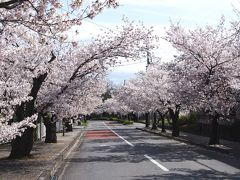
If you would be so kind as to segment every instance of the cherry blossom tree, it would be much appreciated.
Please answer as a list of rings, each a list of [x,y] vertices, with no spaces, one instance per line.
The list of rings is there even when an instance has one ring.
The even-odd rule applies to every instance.
[[[81,25],[81,21],[85,18],[92,18],[99,13],[106,7],[117,7],[116,1],[97,1],[83,7],[82,1],[73,1],[65,6],[70,6],[71,11],[63,13],[63,5],[60,4],[60,1],[11,1],[5,0],[0,2],[0,36],[1,40],[0,46],[1,78],[0,105],[1,115],[1,141],[8,141],[14,138],[13,147],[11,157],[18,157],[28,155],[31,149],[32,143],[22,143],[20,136],[27,141],[33,141],[32,135],[33,129],[27,126],[34,127],[33,121],[36,120],[35,100],[42,84],[45,80],[50,69],[49,66],[56,58],[54,51],[56,42],[53,42],[52,37],[56,38],[61,44],[66,38],[63,32],[76,25]]]
[[[116,8],[119,4],[114,0],[98,0],[94,1],[72,0],[68,1],[58,0],[48,0],[44,1],[40,0],[31,0],[33,1],[25,0],[5,0],[0,2],[0,28],[1,32],[4,30],[6,25],[11,26],[12,28],[16,27],[23,26],[27,28],[31,31],[36,32],[47,37],[53,37],[62,40],[66,40],[66,35],[64,32],[74,26],[80,26],[83,19],[89,18],[91,19],[100,13],[106,8],[110,8],[111,7]]]
[[[77,86],[78,81],[87,76],[95,75],[105,71],[111,66],[119,62],[119,58],[123,58],[128,60],[141,58],[146,55],[142,52],[145,52],[148,47],[154,47],[155,36],[151,34],[153,33],[152,29],[146,29],[143,25],[137,26],[127,20],[126,19],[125,25],[121,27],[115,32],[107,32],[95,39],[89,43],[82,44],[75,47],[63,56],[61,63],[66,64],[62,67],[68,70],[67,72],[61,76],[54,76],[61,80],[58,82],[65,82],[65,85],[61,84],[59,90],[59,85],[51,83],[49,84],[56,87],[52,87],[51,89],[57,89],[55,96],[51,95],[52,100],[48,98],[47,103],[42,109],[43,110],[49,107],[53,104],[55,99],[57,99],[67,91],[72,85]]]
[[[94,78],[102,74],[112,65],[120,60],[117,58],[134,59],[143,57],[146,49],[153,46],[151,42],[155,40],[151,29],[144,28],[142,25],[136,26],[130,21],[117,32],[105,34],[90,42],[81,44],[81,46],[74,43],[63,49],[64,44],[51,38],[47,41],[42,41],[41,37],[36,33],[24,33],[21,37],[21,32],[28,28],[14,29],[9,29],[12,31],[4,31],[2,38],[9,43],[11,42],[12,46],[6,46],[4,50],[5,54],[2,59],[5,62],[10,63],[12,58],[11,54],[5,52],[14,52],[17,58],[12,61],[18,65],[11,70],[19,70],[17,74],[12,73],[8,67],[4,67],[3,73],[9,72],[11,76],[15,75],[16,81],[24,79],[26,82],[25,96],[32,99],[30,101],[18,103],[20,105],[13,108],[17,118],[17,122],[21,121],[25,118],[32,116],[39,111],[40,115],[53,110],[60,112],[65,108],[59,106],[64,104],[73,110],[73,106],[77,104],[77,97],[82,93],[76,94],[78,88],[83,87],[87,89],[90,84],[83,86],[83,85],[91,82]],[[21,157],[29,154],[33,145],[29,146],[28,140],[32,141],[32,128],[30,128],[22,137],[18,137],[14,140],[11,157]],[[90,98],[86,94],[82,94],[82,101],[85,97],[86,102],[91,103]],[[81,110],[92,112],[91,108]],[[9,33],[8,39],[6,36]],[[8,47],[13,48],[8,50]]]
[[[113,97],[106,100],[102,103],[100,104],[95,108],[94,113],[99,114],[101,114],[105,112],[110,113],[108,114],[115,113],[113,114],[127,115],[131,110],[125,105],[124,104],[124,103],[118,101],[118,99],[113,96],[111,96]]]
[[[131,97],[127,99],[128,103],[128,106],[133,107],[131,108],[137,107],[139,111],[146,112],[146,127],[150,126],[149,125],[149,120],[148,116],[149,116],[148,112],[153,112],[154,117],[152,124],[152,129],[157,129],[158,123],[156,117],[156,113],[158,113],[160,118],[162,122],[162,131],[165,132],[164,122],[165,116],[169,113],[173,123],[173,127],[172,136],[179,136],[178,117],[180,112],[181,104],[180,99],[176,95],[178,91],[178,88],[176,88],[175,83],[170,76],[169,72],[172,70],[170,64],[166,64],[158,62],[149,65],[147,71],[144,73],[140,73],[136,78],[131,80],[127,83],[127,87],[125,87],[125,93],[122,94],[122,99],[124,99],[124,96]],[[141,110],[138,108],[141,107]]]
[[[219,143],[218,129],[219,117],[226,117],[231,109],[236,103],[233,88],[234,73],[237,69],[237,65],[240,56],[239,51],[239,38],[237,37],[235,32],[225,28],[224,18],[222,19],[218,26],[208,26],[204,28],[199,27],[193,30],[188,31],[178,25],[172,25],[168,31],[166,39],[178,50],[179,54],[176,58],[177,63],[172,68],[172,77],[176,83],[175,84],[179,90],[178,95],[188,106],[192,106],[194,108],[201,108],[206,110],[212,120],[212,129],[209,144],[215,144]]]
[[[79,114],[86,115],[92,113],[95,107],[99,105],[102,101],[102,95],[104,91],[105,93],[106,87],[106,82],[102,76],[91,78],[86,78],[82,79],[81,84],[80,83],[78,87],[72,87],[63,95],[59,99],[55,100],[54,104],[43,114],[45,126],[46,126],[46,137],[45,142],[50,143],[57,142],[55,136],[56,138],[56,121],[60,119],[67,119],[78,116]],[[54,112],[57,117],[56,119],[52,120],[50,116],[48,116],[50,112]],[[44,94],[40,93],[39,98],[37,102],[41,101],[41,98],[44,98]]]
[[[43,70],[45,66],[40,66],[47,62],[41,60],[46,59],[51,60],[51,51],[49,51],[53,48],[49,45],[44,45],[38,44],[38,38],[34,34],[28,33],[26,28],[21,31],[8,27],[8,29],[2,33],[0,37],[1,41],[0,46],[1,51],[0,56],[1,68],[0,72],[1,76],[1,89],[0,93],[1,105],[1,122],[3,125],[7,125],[6,128],[2,125],[1,139],[5,141],[9,141],[17,136],[21,135],[23,131],[27,129],[27,126],[34,127],[33,121],[36,120],[36,112],[27,111],[27,108],[31,109],[31,104],[34,100],[34,89],[30,86],[32,86],[32,82],[37,80],[38,75],[37,74]],[[9,133],[5,135],[4,131]],[[5,131],[7,127],[9,131]],[[23,109],[26,109],[25,114]],[[13,132],[11,136],[10,132]]]
[[[81,86],[84,81],[104,72],[108,67],[118,61],[119,57],[129,58],[131,59],[140,57],[142,52],[149,46],[151,47],[152,35],[152,30],[147,29],[142,26],[135,27],[133,23],[129,22],[127,26],[122,27],[122,31],[107,33],[89,43],[78,45],[75,42],[70,44],[68,48],[63,50],[61,47],[66,45],[65,37],[66,31],[75,25],[80,25],[83,18],[92,18],[96,15],[101,12],[104,7],[116,7],[117,5],[115,1],[94,2],[91,6],[87,6],[81,10],[82,6],[81,0],[72,5],[72,12],[78,11],[79,15],[62,14],[58,1],[23,1],[20,5],[5,7],[7,9],[0,9],[1,46],[1,59],[3,78],[1,81],[2,86],[8,88],[1,88],[1,104],[5,104],[1,108],[1,123],[14,126],[15,121],[20,125],[15,125],[19,128],[18,135],[26,129],[21,138],[15,135],[9,136],[9,140],[15,137],[13,145],[11,157],[19,157],[28,155],[31,150],[33,140],[32,136],[33,128],[25,128],[27,123],[32,127],[32,123],[36,118],[36,112],[43,113],[57,108],[61,98],[61,100],[69,96],[76,88]],[[3,89],[15,90],[10,93]],[[4,136],[2,139],[6,138],[6,133],[0,133]],[[19,97],[12,97],[15,92]],[[12,104],[6,97],[11,97]],[[8,86],[13,82],[12,89]],[[21,87],[14,88],[20,84],[21,81]],[[38,96],[40,90],[42,96]],[[3,132],[7,128],[2,128]],[[12,109],[5,110],[7,107]],[[90,107],[87,111],[91,111]],[[10,116],[7,112],[11,112]],[[15,114],[16,118],[12,118]],[[54,36],[56,40],[52,39]],[[13,119],[14,121],[9,124]]]
[[[113,105],[112,104],[110,108],[115,108],[119,109],[114,111],[121,113],[121,106],[127,107],[128,113],[133,113],[131,112],[140,113],[145,113],[146,119],[146,127],[148,127],[150,123],[149,120],[149,112],[157,110],[156,109],[157,104],[156,102],[151,95],[152,95],[150,91],[152,87],[145,86],[147,85],[147,80],[145,79],[146,73],[142,72],[138,74],[137,73],[136,77],[127,81],[125,85],[116,89],[114,93],[117,104],[116,103],[117,107],[113,107]]]
[[[154,63],[149,65],[147,70],[143,77],[142,78],[142,86],[145,87],[144,93],[145,93],[147,97],[151,98],[152,104],[152,109],[154,109],[155,113],[157,112],[160,118],[162,127],[162,132],[166,132],[164,123],[165,117],[168,112],[168,106],[169,98],[168,94],[169,90],[169,82],[168,73],[165,69],[164,64],[160,62],[156,62]],[[158,122],[157,124],[157,122],[155,117],[152,125],[152,129],[157,129]]]
[[[83,19],[88,18],[93,18],[98,14],[106,7],[118,7],[115,0],[95,1],[89,5],[83,5],[83,1],[73,1],[69,4],[61,4],[61,1],[6,1],[0,2],[0,35],[1,41],[0,45],[1,49],[2,78],[1,83],[3,87],[1,93],[1,123],[5,125],[20,127],[17,134],[21,136],[11,135],[8,140],[13,139],[11,157],[15,158],[29,155],[33,142],[33,128],[26,128],[27,124],[31,127],[35,126],[31,123],[36,119],[36,112],[43,114],[53,110],[58,112],[61,117],[63,113],[63,105],[69,109],[70,115],[80,111],[73,106],[76,105],[89,108],[79,108],[85,113],[93,111],[91,107],[86,105],[99,100],[97,91],[90,96],[87,90],[96,76],[104,73],[108,67],[114,64],[121,58],[136,59],[141,57],[147,48],[152,48],[152,42],[155,38],[152,34],[152,29],[148,29],[141,25],[136,27],[131,21],[116,31],[118,32],[108,32],[88,43],[83,43],[79,45],[75,42],[67,43],[67,30],[74,26],[80,26]],[[84,93],[74,94],[79,87],[85,87],[86,91],[80,88]],[[76,99],[82,94],[81,101]],[[6,133],[0,133],[4,136],[2,139],[6,137]],[[65,12],[65,6],[70,10]],[[78,102],[85,102],[84,106]],[[21,82],[21,86],[14,88],[20,84]],[[7,128],[2,128],[3,132]]]

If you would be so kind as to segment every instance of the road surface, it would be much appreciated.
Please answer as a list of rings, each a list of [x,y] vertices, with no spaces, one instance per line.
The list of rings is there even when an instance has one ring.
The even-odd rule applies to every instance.
[[[65,167],[60,177],[63,180],[143,180],[166,179],[240,179],[240,160],[230,156],[198,147],[144,132],[135,129],[136,126],[125,126],[113,122],[95,121],[90,121],[84,138],[84,142],[72,153],[71,158],[68,159]],[[138,124],[137,126],[144,126]]]

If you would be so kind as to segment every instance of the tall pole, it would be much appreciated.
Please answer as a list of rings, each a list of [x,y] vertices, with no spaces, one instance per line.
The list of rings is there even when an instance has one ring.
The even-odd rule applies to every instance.
[[[150,123],[151,119],[151,112],[149,113],[148,111],[145,115],[146,123],[146,128],[149,128]],[[150,53],[148,49],[147,52],[147,61],[146,72],[148,68],[148,67],[152,62],[151,54]]]
[[[151,55],[149,51],[147,51],[147,62],[146,71],[148,67],[152,62],[152,60]]]

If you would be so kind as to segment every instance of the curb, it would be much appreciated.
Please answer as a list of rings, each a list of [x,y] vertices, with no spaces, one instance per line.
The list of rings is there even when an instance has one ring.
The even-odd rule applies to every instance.
[[[61,167],[63,164],[66,157],[68,156],[72,149],[71,148],[75,145],[79,143],[83,136],[84,132],[84,131],[81,130],[67,146],[60,152],[54,160],[55,161],[53,166],[48,170],[43,170],[39,177],[35,179],[40,180],[53,180],[57,179],[57,175],[58,171]]]
[[[176,140],[177,141],[192,145],[198,146],[205,149],[214,151],[226,154],[230,154],[230,149],[232,148],[227,149],[229,148],[223,148],[210,146],[202,144],[196,143],[192,141],[187,140],[182,138],[176,137],[171,136],[160,132],[156,132],[143,128],[135,128],[138,130],[144,131],[149,133],[162,136],[167,138]]]

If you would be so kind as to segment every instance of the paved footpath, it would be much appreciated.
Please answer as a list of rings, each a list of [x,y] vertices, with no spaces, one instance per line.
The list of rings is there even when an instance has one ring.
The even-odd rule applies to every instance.
[[[85,134],[83,142],[80,147],[74,150],[67,160],[66,165],[59,178],[61,180],[137,180],[182,179],[240,179],[240,159],[238,159],[223,153],[207,150],[198,146],[191,145],[161,136],[157,136],[144,131],[137,130],[135,125],[131,126],[124,126],[113,122],[93,121],[89,123],[88,131]]]
[[[32,180],[41,179],[39,180],[49,179],[50,175],[54,174],[57,167],[60,166],[68,152],[74,143],[77,143],[83,131],[81,127],[77,126],[73,129],[73,132],[69,132],[65,133],[65,136],[62,136],[62,133],[57,133],[57,137],[58,141],[57,143],[49,143],[47,144],[42,141],[35,142],[33,149],[31,153],[31,157],[17,160],[12,160],[6,159],[9,155],[11,148],[9,144],[5,145],[0,145],[0,180]]]

